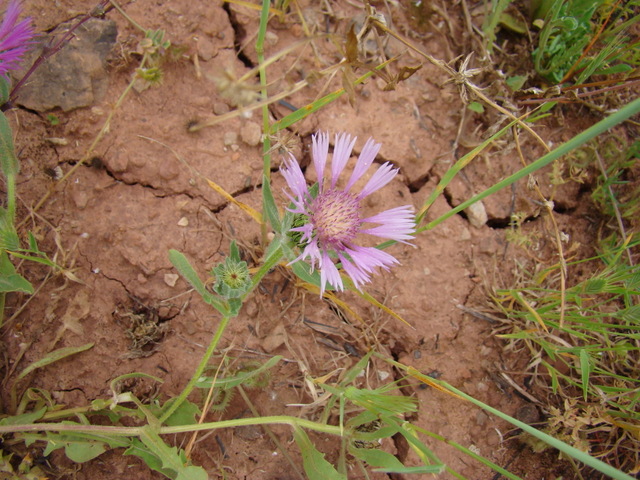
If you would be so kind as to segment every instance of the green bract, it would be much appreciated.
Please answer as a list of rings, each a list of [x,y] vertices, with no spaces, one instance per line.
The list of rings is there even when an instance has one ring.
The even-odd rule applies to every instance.
[[[226,258],[224,262],[217,265],[213,270],[213,274],[216,279],[214,287],[214,291],[226,299],[235,299],[239,298],[247,292],[251,286],[251,279],[248,267],[245,261],[240,260],[239,252],[236,243],[232,242],[230,251],[230,255]]]

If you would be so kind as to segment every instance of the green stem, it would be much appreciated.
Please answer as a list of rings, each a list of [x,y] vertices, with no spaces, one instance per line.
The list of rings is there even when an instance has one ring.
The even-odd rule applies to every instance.
[[[171,434],[192,432],[254,425],[277,424],[295,426],[322,433],[340,436],[340,426],[333,426],[295,417],[285,416],[267,416],[256,418],[242,418],[216,422],[198,424],[162,427],[159,430],[158,434]],[[0,425],[0,434],[21,432],[46,431],[62,432],[95,433],[111,436],[123,436],[134,437],[142,435],[145,427],[128,427],[49,423],[37,423],[35,424],[9,425]]]
[[[264,54],[264,44],[269,14],[269,10],[270,4],[269,0],[263,0],[263,3],[261,12],[259,30],[256,42],[256,49],[261,89],[261,94],[262,100],[267,100],[268,96],[267,89],[267,81]],[[270,182],[270,168],[271,160],[269,152],[271,148],[269,135],[270,131],[269,114],[268,105],[264,104],[262,108],[263,126],[263,132],[264,136],[263,145],[263,175],[266,180]]]
[[[263,126],[263,183],[270,183],[270,177],[271,158],[269,152],[271,148],[269,135],[270,131],[268,103],[267,105],[266,101],[268,97],[267,86],[266,69],[264,59],[264,44],[269,14],[269,10],[270,4],[269,0],[263,0],[258,34],[256,42],[256,49],[261,89],[261,98],[265,103],[262,108]],[[266,208],[266,202],[263,201],[263,221],[261,228],[262,244],[267,245],[267,228],[266,219],[268,218]]]
[[[170,405],[166,411],[162,415],[159,420],[160,424],[164,423],[178,408],[181,405],[191,392],[202,375],[226,328],[230,318],[229,316],[224,316],[221,321],[197,369],[187,385],[176,399]]]
[[[110,2],[118,11],[121,15],[135,27],[142,31],[142,32],[146,34],[146,30],[129,16],[114,0],[110,0]]]
[[[8,173],[6,177],[7,199],[7,215],[9,220],[7,223],[13,226],[15,223],[16,199],[15,182],[15,175],[12,173]]]
[[[245,298],[255,289],[265,275],[276,265],[280,262],[284,255],[283,251],[280,245],[273,253],[266,258],[263,264],[255,275],[251,278],[252,284],[251,288],[245,296]]]

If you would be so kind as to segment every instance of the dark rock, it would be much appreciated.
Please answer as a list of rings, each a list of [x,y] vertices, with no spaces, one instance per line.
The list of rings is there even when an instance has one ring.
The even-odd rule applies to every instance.
[[[106,69],[107,58],[116,41],[117,33],[116,23],[111,20],[103,20],[92,18],[76,29],[72,38],[61,50],[54,54],[34,72],[19,92],[16,103],[32,110],[45,111],[58,107],[65,111],[93,105],[103,99],[108,87],[108,79]],[[51,37],[46,37],[38,48],[34,49],[31,58],[24,62],[25,72],[49,42]],[[67,22],[59,26],[50,34],[53,38],[53,44],[71,27],[71,23]]]

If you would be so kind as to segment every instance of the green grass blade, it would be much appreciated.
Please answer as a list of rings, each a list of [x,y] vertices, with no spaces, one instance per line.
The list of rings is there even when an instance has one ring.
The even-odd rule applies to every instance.
[[[531,174],[587,142],[634,115],[640,112],[640,97],[620,109],[616,112],[587,129],[552,151],[510,176],[459,205],[433,221],[419,228],[418,232],[431,229],[442,222],[473,204]]]
[[[579,352],[581,374],[583,395],[583,400],[587,401],[589,385],[589,381],[591,370],[591,365],[589,355],[585,348],[581,348]]]
[[[416,216],[416,223],[420,224],[426,214],[439,195],[443,193],[446,187],[461,170],[465,167],[480,153],[488,146],[508,131],[517,122],[513,121],[505,127],[473,149],[473,150],[462,157],[450,168],[446,171],[442,178],[436,187],[431,193]]]
[[[341,88],[305,106],[300,108],[271,125],[269,134],[274,134],[279,131],[285,129],[303,119],[310,114],[316,112],[326,105],[336,100],[345,93],[345,88]],[[375,71],[369,71],[355,80],[354,85],[357,85],[362,83],[373,75]],[[392,58],[375,67],[374,70],[380,70],[396,59]]]
[[[427,379],[429,383],[434,383],[489,412],[499,417],[571,457],[616,480],[635,480],[625,473],[578,449],[504,413],[486,404],[457,389],[446,382],[425,376],[411,367],[405,367],[410,375],[419,380],[423,378]]]

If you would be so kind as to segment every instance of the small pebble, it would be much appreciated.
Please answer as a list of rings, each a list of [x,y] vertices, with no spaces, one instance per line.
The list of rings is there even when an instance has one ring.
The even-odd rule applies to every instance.
[[[179,280],[179,275],[177,274],[169,273],[164,275],[164,281],[168,286],[173,287],[176,285],[178,278]]]
[[[480,200],[465,209],[465,212],[469,221],[474,227],[478,228],[486,224],[488,217],[484,205]]]
[[[523,422],[528,424],[532,424],[536,423],[540,421],[540,413],[537,407],[533,404],[527,403],[518,408],[515,414],[515,418]]]
[[[241,139],[249,146],[257,146],[260,142],[262,138],[262,131],[260,125],[254,122],[246,122],[242,128],[240,132]]]
[[[277,34],[271,31],[267,31],[265,35],[265,39],[269,45],[274,46],[278,44],[279,38]]]
[[[223,142],[225,146],[229,146],[235,144],[237,144],[238,138],[238,136],[236,132],[225,132],[223,136]]]
[[[464,228],[461,233],[459,238],[460,238],[461,241],[466,241],[471,239],[471,234],[468,228]]]
[[[222,102],[215,102],[213,106],[213,113],[217,115],[222,115],[229,112],[230,110],[229,106],[226,103]]]
[[[187,217],[183,217],[178,221],[177,225],[183,227],[185,227],[189,225],[189,221]]]
[[[129,166],[129,160],[126,155],[122,153],[115,149],[113,153],[109,157],[108,164],[110,170],[115,173],[121,173],[126,171]]]
[[[130,161],[131,165],[135,167],[140,168],[144,167],[147,163],[147,158],[144,156],[140,154],[135,154],[131,157]]]
[[[170,163],[159,170],[159,176],[165,180],[170,180],[176,178],[180,172],[178,163]]]

